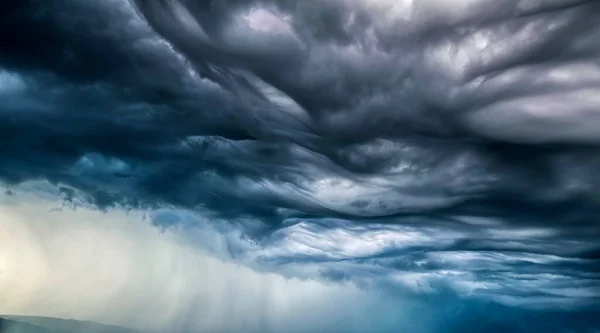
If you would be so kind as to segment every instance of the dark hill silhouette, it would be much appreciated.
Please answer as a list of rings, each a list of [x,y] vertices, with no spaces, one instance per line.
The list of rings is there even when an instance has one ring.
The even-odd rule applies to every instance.
[[[80,321],[47,317],[23,316],[0,316],[0,333],[139,333],[137,331],[121,327],[103,324],[87,321]]]

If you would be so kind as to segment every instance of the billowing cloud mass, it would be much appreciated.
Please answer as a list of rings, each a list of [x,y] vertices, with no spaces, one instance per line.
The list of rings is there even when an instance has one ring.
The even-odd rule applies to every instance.
[[[149,215],[112,209],[102,212],[61,207],[56,200],[20,193],[19,197],[0,196],[0,314],[39,315],[95,321],[129,327],[145,332],[191,333],[196,332],[221,332],[226,333],[249,332],[321,332],[344,333],[381,332],[462,332],[466,326],[471,332],[527,332],[531,331],[562,332],[569,329],[588,333],[597,321],[593,312],[544,312],[515,310],[497,305],[476,306],[444,301],[444,297],[435,297],[428,302],[407,295],[396,297],[382,290],[368,290],[349,283],[315,281],[311,279],[286,279],[277,274],[256,272],[240,265],[218,259],[226,254],[229,243],[240,235],[234,233],[216,234],[212,224],[196,219],[194,225],[181,224],[167,230],[157,229],[147,222],[164,221],[167,215],[185,217],[179,212],[167,211]]]
[[[169,228],[209,221],[223,234],[233,232],[242,237],[227,241],[227,257],[257,269],[292,277],[352,283],[360,287],[423,295],[453,294],[464,299],[546,309],[597,308],[600,303],[600,45],[600,2],[579,0],[303,0],[168,0],[60,0],[43,2],[26,0],[0,3],[0,179],[10,191],[38,181],[53,183],[55,194],[74,204],[106,208],[152,208],[156,227]]]
[[[290,332],[327,331],[360,332],[369,327],[363,320],[374,320],[378,313],[386,313],[390,318],[377,326],[386,332],[400,323],[406,323],[409,315],[417,313],[414,301],[402,300],[383,300],[378,296],[350,285],[325,284],[313,281],[288,280],[273,274],[260,274],[243,267],[208,257],[207,250],[196,245],[184,229],[163,232],[144,222],[141,215],[110,211],[106,214],[88,211],[56,210],[55,202],[29,197],[28,204],[5,198],[6,204],[0,204],[0,310],[2,314],[39,315],[95,320],[140,329],[144,332]],[[195,231],[193,237],[212,244],[212,251],[218,255],[221,241],[218,237],[206,238],[208,229]],[[422,320],[409,325],[421,331],[432,323]],[[346,316],[354,316],[356,320],[346,320]]]

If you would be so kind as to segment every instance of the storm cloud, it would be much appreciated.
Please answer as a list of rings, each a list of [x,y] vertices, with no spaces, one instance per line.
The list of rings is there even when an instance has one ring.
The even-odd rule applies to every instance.
[[[196,223],[201,218],[245,236],[229,245],[229,256],[253,267],[293,277],[348,281],[360,286],[429,294],[451,292],[465,298],[544,308],[597,307],[600,302],[600,147],[600,5],[597,1],[453,0],[208,1],[182,0],[30,1],[0,3],[0,178],[9,190],[37,181],[49,182],[67,202],[98,207],[157,208],[157,227]]]

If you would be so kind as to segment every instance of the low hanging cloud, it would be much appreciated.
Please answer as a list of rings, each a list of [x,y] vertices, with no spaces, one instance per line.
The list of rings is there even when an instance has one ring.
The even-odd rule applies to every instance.
[[[562,332],[566,329],[576,329],[581,332],[591,332],[597,320],[593,312],[579,311],[568,312],[556,311],[541,312],[510,308],[491,304],[448,301],[445,297],[434,296],[429,301],[407,295],[397,297],[384,290],[360,288],[354,283],[320,282],[309,279],[284,278],[279,274],[260,272],[223,258],[233,240],[243,244],[243,239],[228,233],[217,232],[211,224],[192,213],[160,210],[149,215],[110,209],[104,212],[60,206],[60,200],[21,193],[19,197],[0,197],[0,314],[48,316],[102,322],[137,329],[141,332],[306,332],[396,332],[400,329],[406,332],[462,332],[466,326],[473,332],[525,332],[542,329],[548,332]],[[167,230],[154,227],[178,219],[195,219],[193,225],[180,224]],[[258,248],[246,243],[248,253],[255,253]],[[345,252],[329,249],[328,254]],[[341,243],[339,249],[348,245]]]
[[[399,324],[423,329],[431,323],[409,324],[408,315],[416,312],[417,304],[409,300],[385,300],[379,295],[360,290],[354,286],[284,278],[274,274],[258,273],[237,264],[217,259],[219,236],[207,226],[204,233],[212,238],[202,238],[203,232],[193,232],[195,241],[199,238],[214,245],[211,253],[209,244],[198,245],[183,229],[162,232],[153,226],[139,213],[126,213],[113,210],[103,213],[98,211],[61,209],[56,201],[27,195],[28,203],[4,197],[0,209],[0,314],[39,315],[97,321],[137,328],[145,332],[183,332],[198,331],[221,332],[300,332],[314,331],[351,332],[364,331],[365,325],[359,321],[371,319],[378,313],[394,312],[392,319],[379,325],[379,329],[386,331]],[[356,317],[356,321],[344,320],[349,315]],[[368,314],[374,308],[378,310]]]
[[[256,248],[248,249],[244,243],[231,244],[230,255],[251,265],[287,275],[382,286],[425,293],[449,289],[462,296],[537,307],[589,306],[599,303],[598,247],[600,206],[599,93],[600,7],[596,1],[460,1],[284,1],[107,0],[102,2],[60,0],[42,3],[27,1],[1,4],[0,95],[0,179],[10,188],[19,188],[25,181],[50,181],[65,199],[99,207],[156,208],[188,211],[232,228],[252,240]],[[156,224],[196,223],[178,214]]]

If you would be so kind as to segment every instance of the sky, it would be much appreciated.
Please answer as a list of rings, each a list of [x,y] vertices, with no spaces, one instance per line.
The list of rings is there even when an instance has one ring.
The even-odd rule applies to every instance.
[[[190,332],[464,332],[467,326],[473,332],[598,332],[600,304],[600,30],[599,2],[579,0],[204,0],[58,0],[44,2],[26,0],[0,4],[0,219],[0,313],[42,315],[106,322],[140,329]]]

